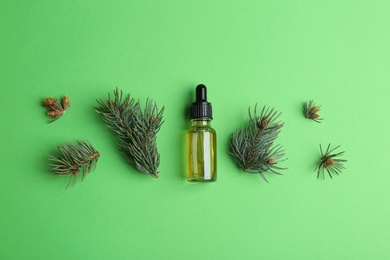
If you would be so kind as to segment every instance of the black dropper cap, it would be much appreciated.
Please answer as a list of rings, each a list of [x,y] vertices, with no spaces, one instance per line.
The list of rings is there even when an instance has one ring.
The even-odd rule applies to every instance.
[[[205,85],[201,84],[199,84],[196,88],[196,101],[192,104],[191,111],[191,119],[201,118],[205,118],[212,119],[212,108],[211,103],[207,102],[207,89]]]

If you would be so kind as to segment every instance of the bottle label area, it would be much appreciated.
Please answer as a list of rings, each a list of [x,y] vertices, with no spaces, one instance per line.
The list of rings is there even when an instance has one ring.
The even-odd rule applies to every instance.
[[[190,181],[213,181],[216,179],[215,162],[215,136],[212,132],[206,131],[190,132],[187,137],[188,146],[187,157],[188,161],[187,164],[187,176]]]

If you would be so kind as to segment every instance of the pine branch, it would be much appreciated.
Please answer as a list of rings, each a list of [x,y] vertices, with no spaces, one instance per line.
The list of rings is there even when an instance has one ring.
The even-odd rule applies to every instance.
[[[117,89],[114,92],[113,100],[108,93],[108,101],[97,100],[101,107],[95,109],[102,116],[108,127],[114,131],[118,137],[118,143],[126,155],[129,162],[135,166],[139,171],[158,178],[158,167],[160,163],[160,155],[157,149],[156,135],[160,129],[163,122],[163,117],[164,107],[159,110],[156,103],[148,98],[145,107],[142,111],[140,101],[136,101],[128,94],[124,99],[122,92]]]
[[[259,173],[264,180],[268,182],[264,174],[266,172],[280,175],[279,170],[286,169],[277,166],[278,163],[282,161],[281,158],[285,155],[281,145],[272,145],[278,136],[283,125],[280,121],[276,122],[281,113],[279,113],[272,108],[263,107],[259,117],[257,114],[257,105],[256,105],[252,116],[250,108],[248,110],[250,120],[247,128],[237,131],[233,133],[230,145],[231,149],[231,154],[236,161],[238,165],[242,168],[244,172],[255,173]]]
[[[62,175],[70,175],[70,179],[66,187],[67,189],[74,178],[73,186],[76,182],[80,171],[82,172],[82,181],[89,173],[96,168],[96,164],[100,156],[99,152],[94,149],[90,143],[81,141],[77,141],[77,144],[73,143],[69,143],[68,145],[61,146],[57,146],[60,151],[61,155],[54,156],[50,156],[49,160],[53,162],[49,165],[52,166],[52,170],[55,174]]]

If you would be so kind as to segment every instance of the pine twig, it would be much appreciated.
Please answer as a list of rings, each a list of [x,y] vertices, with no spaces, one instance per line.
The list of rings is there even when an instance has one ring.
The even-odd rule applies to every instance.
[[[317,171],[317,178],[319,178],[321,174],[324,179],[325,177],[325,170],[326,170],[330,178],[332,178],[332,173],[335,174],[339,175],[345,168],[344,163],[348,161],[347,160],[338,158],[341,156],[345,153],[345,151],[334,153],[333,152],[341,146],[337,146],[334,148],[330,148],[332,144],[329,144],[324,154],[322,148],[321,143],[320,145],[321,158],[318,162],[316,167],[314,171]]]
[[[42,105],[50,111],[46,114],[52,117],[52,119],[48,121],[49,123],[53,122],[62,116],[70,106],[70,102],[68,97],[66,96],[64,96],[62,100],[62,104],[57,98],[46,98],[43,103],[45,103]]]
[[[94,149],[90,143],[82,141],[77,141],[77,144],[73,143],[68,144],[63,146],[57,146],[61,154],[62,155],[50,156],[49,160],[54,162],[50,164],[54,173],[60,175],[70,175],[70,179],[66,187],[67,189],[74,178],[73,186],[76,182],[80,172],[82,172],[82,181],[89,173],[96,168],[96,164],[100,156],[100,153]]]
[[[318,123],[322,123],[319,121],[323,120],[318,113],[320,111],[321,107],[322,106],[317,106],[313,100],[308,101],[310,102],[306,102],[306,100],[303,104],[303,107],[305,118],[310,119]]]
[[[164,108],[158,109],[157,104],[153,101],[148,99],[143,110],[141,108],[140,102],[130,98],[130,94],[123,98],[122,92],[116,89],[112,100],[109,93],[107,103],[102,100],[97,100],[101,107],[95,109],[102,116],[108,127],[114,131],[117,135],[119,140],[118,144],[124,151],[130,163],[134,165],[139,171],[158,178],[158,167],[160,163],[160,155],[157,149],[156,135],[163,123],[163,116]]]
[[[280,115],[275,109],[264,106],[259,116],[257,116],[257,104],[252,117],[250,107],[248,110],[250,120],[247,128],[241,130],[237,130],[233,135],[230,143],[231,151],[230,153],[244,172],[253,173],[258,173],[267,183],[268,181],[263,173],[267,172],[280,175],[279,170],[283,170],[286,168],[282,168],[276,165],[286,159],[281,159],[285,154],[281,145],[275,145],[273,144],[283,126],[283,122],[275,122]]]

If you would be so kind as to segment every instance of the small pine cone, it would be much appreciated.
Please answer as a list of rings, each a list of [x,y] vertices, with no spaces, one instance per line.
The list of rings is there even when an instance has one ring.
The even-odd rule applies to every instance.
[[[50,111],[46,114],[52,117],[55,117],[55,111],[53,110],[51,111]]]
[[[275,163],[275,159],[271,158],[270,158],[265,162],[269,164],[274,164]]]
[[[332,158],[328,158],[325,163],[324,166],[325,168],[329,168],[327,167],[331,166],[335,165],[335,163],[333,159]]]
[[[320,115],[316,113],[315,112],[312,116],[312,118],[316,119],[320,117]]]
[[[319,110],[318,106],[315,106],[311,108],[310,113],[314,114]]]
[[[44,99],[44,105],[47,107],[51,107],[54,103],[56,100],[55,98],[48,98]]]
[[[62,105],[64,110],[67,110],[70,106],[70,102],[68,97],[66,96],[63,97]]]
[[[47,113],[47,114],[52,117],[54,118],[57,117],[61,116],[63,113],[63,111],[59,110],[52,110]]]

